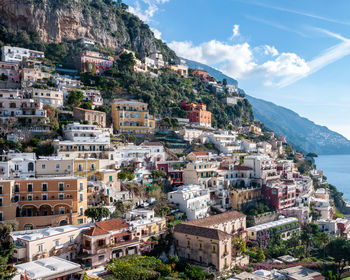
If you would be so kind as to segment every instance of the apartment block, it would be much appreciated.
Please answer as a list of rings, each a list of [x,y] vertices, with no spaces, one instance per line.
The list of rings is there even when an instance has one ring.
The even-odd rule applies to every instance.
[[[65,225],[67,226],[29,230],[12,232],[11,237],[15,245],[14,256],[17,262],[28,262],[49,257],[54,256],[69,260],[74,260],[77,256],[80,250],[82,236],[82,232],[90,227],[86,225],[79,226]]]
[[[213,265],[219,272],[233,267],[236,265],[244,265],[249,262],[248,258],[235,258],[233,255],[232,246],[234,241],[233,238],[245,237],[246,217],[244,214],[234,211],[230,211],[222,214],[212,216],[176,225],[174,229],[174,236],[178,255],[183,258],[206,266]]]
[[[68,124],[64,129],[64,134],[65,140],[54,140],[53,144],[58,155],[66,159],[83,158],[91,158],[108,159],[111,151],[110,142],[110,130],[106,128],[101,128],[95,125],[88,125],[76,123]]]
[[[265,247],[269,244],[269,237],[273,230],[275,230],[277,234],[280,234],[281,239],[286,240],[290,238],[293,234],[299,232],[300,228],[300,225],[297,218],[292,217],[286,218],[274,221],[268,223],[262,224],[247,228],[247,237],[250,241],[255,242],[260,246]]]
[[[138,135],[154,133],[155,125],[155,121],[153,117],[149,113],[147,104],[139,101],[118,99],[112,103],[112,112],[113,128],[119,133],[140,134]]]
[[[86,51],[81,54],[81,71],[84,72],[91,72],[97,74],[102,74],[107,70],[112,68],[114,63],[114,58],[98,52],[90,51]]]
[[[22,62],[23,58],[35,57],[36,58],[44,58],[44,52],[33,50],[17,47],[8,46],[4,46],[1,48],[2,54],[2,59],[0,60],[7,62]]]
[[[45,178],[34,178],[7,180],[0,181],[0,219],[3,221],[11,221],[16,220],[19,224],[19,229],[31,229],[73,224],[71,225],[83,224],[87,222],[84,212],[87,207],[87,182],[86,178],[67,177],[49,177]]]
[[[50,105],[50,106],[55,108],[59,108],[63,106],[63,93],[60,91],[55,90],[51,89],[45,89],[31,88],[29,90],[31,98],[34,99],[35,102],[39,102],[45,105]]]
[[[88,230],[83,233],[83,251],[85,255],[83,259],[84,264],[88,267],[93,267],[106,264],[111,259],[140,253],[139,246],[140,248],[140,243],[139,238],[135,236],[135,232],[131,230],[130,224],[119,218],[115,219],[107,220],[100,222],[98,222]]]
[[[20,66],[16,63],[12,62],[8,62],[0,61],[0,76],[4,75],[7,77],[7,81],[9,82],[18,83],[20,82],[19,67]]]
[[[208,214],[210,203],[210,198],[209,191],[198,185],[186,185],[179,187],[176,191],[168,192],[168,201],[171,203],[177,204],[180,210],[186,214],[188,220],[192,220],[206,217]]]
[[[187,113],[187,117],[190,121],[190,123],[194,123],[200,125],[200,126],[211,127],[211,123],[212,113],[206,110],[206,104],[202,104],[190,103],[183,102],[179,104],[186,112]]]

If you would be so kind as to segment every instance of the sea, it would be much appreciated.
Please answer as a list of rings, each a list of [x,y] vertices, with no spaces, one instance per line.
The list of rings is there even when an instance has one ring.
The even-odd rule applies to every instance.
[[[350,154],[345,155],[319,155],[315,160],[316,165],[317,169],[324,171],[324,174],[327,178],[327,182],[337,187],[337,189],[343,193],[343,197],[349,201],[350,201]]]

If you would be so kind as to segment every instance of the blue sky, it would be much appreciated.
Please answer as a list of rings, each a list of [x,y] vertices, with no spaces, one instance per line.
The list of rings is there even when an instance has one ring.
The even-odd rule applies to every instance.
[[[125,0],[130,10],[150,25],[154,32],[181,56],[207,64],[216,68],[239,81],[239,86],[252,96],[268,100],[291,109],[318,124],[325,125],[350,139],[350,88],[349,66],[350,62],[350,18],[348,14],[350,7],[350,1],[304,0],[265,1],[261,0],[223,0],[219,1],[205,0]]]

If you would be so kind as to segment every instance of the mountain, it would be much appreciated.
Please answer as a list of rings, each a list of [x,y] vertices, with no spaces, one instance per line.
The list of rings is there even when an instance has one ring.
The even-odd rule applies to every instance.
[[[294,146],[297,149],[307,152],[314,152],[318,154],[343,154],[350,153],[350,141],[340,134],[329,129],[327,127],[318,125],[304,117],[299,116],[298,114],[291,110],[273,103],[247,95],[247,97],[253,108],[254,115],[255,119],[259,120],[268,128],[272,130],[278,135],[286,137],[288,142]],[[209,66],[189,60],[186,60],[190,68],[199,68],[206,71],[219,81],[226,77],[228,83],[237,84],[237,80],[231,78],[219,71]]]
[[[23,44],[28,40],[28,34],[22,32],[23,29],[27,32],[36,32],[44,43],[59,43],[63,41],[71,41],[86,38],[92,39],[104,48],[126,48],[135,51],[140,58],[158,51],[162,52],[166,60],[177,59],[175,52],[168,48],[166,44],[155,38],[153,33],[147,24],[143,23],[138,17],[126,11],[127,7],[122,1],[104,0],[0,0],[0,23],[11,31],[22,31],[20,43]]]

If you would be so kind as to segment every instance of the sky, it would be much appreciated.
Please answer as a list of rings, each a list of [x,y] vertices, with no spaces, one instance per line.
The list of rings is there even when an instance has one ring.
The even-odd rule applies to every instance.
[[[350,1],[346,0],[331,1],[327,0],[286,0],[280,1],[262,0],[123,0],[129,7],[129,11],[137,15],[149,25],[156,36],[164,41],[180,56],[209,65],[238,80],[239,86],[248,94],[288,108],[320,125],[324,125],[350,139],[350,77],[349,73],[350,57],[350,18],[348,14],[350,7]]]

